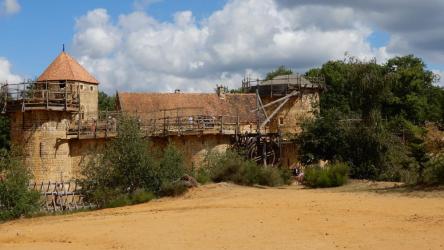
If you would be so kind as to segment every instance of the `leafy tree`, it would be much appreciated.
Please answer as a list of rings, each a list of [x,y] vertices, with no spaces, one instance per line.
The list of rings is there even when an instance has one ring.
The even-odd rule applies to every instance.
[[[184,163],[183,156],[173,145],[167,145],[161,158],[152,148],[150,143],[142,136],[137,119],[129,116],[121,116],[119,121],[118,132],[118,136],[107,144],[104,150],[95,157],[91,158],[81,171],[85,177],[81,186],[90,191],[92,191],[86,194],[91,201],[97,203],[101,207],[113,207],[138,203],[152,199],[154,194],[161,195],[177,195],[187,189],[183,183],[177,181],[187,170]]]
[[[149,191],[157,191],[160,185],[155,172],[158,166],[149,151],[149,143],[141,136],[137,120],[131,117],[123,116],[120,119],[118,129],[118,137],[110,142],[99,156],[91,159],[82,171],[85,178],[83,186],[88,190],[93,190],[93,195],[92,199],[104,205],[114,198],[118,194],[131,194],[140,188]]]
[[[171,182],[176,181],[184,175],[187,171],[184,161],[183,155],[173,144],[169,144],[164,150],[163,156],[160,162],[159,176],[162,182]]]
[[[332,109],[324,113],[324,117],[318,117],[314,120],[308,120],[302,124],[303,131],[299,136],[299,140],[301,159],[305,164],[310,164],[318,160],[340,160],[336,158],[341,156],[346,147],[345,128],[340,121],[342,115],[337,109]]]
[[[310,76],[322,75],[326,78],[327,91],[321,95],[320,102],[321,113],[319,118],[304,125],[300,136],[301,144],[301,154],[303,160],[311,159],[316,160],[320,159],[331,160],[339,159],[348,162],[351,168],[351,175],[356,178],[386,179],[399,180],[405,171],[414,173],[417,182],[421,182],[430,157],[425,147],[423,126],[426,121],[437,122],[443,122],[444,107],[443,103],[444,89],[432,85],[437,79],[433,73],[427,70],[422,60],[410,55],[391,59],[384,65],[377,64],[374,60],[362,61],[352,58],[340,61],[332,61],[328,62],[318,69],[309,70],[305,75]]]
[[[267,74],[265,80],[270,80],[278,76],[285,75],[289,75],[293,74],[292,70],[287,68],[284,66],[279,66],[278,68],[268,73]]]
[[[28,168],[24,165],[21,156],[20,151],[16,149],[12,149],[11,151],[7,151],[4,149],[0,149],[0,220],[6,220],[32,214],[38,210],[40,206],[39,201],[40,197],[39,193],[28,189],[29,182],[32,176]]]
[[[9,121],[7,117],[3,116],[0,115],[0,149],[5,149],[9,148],[10,140],[10,132]]]
[[[390,59],[384,67],[386,72],[387,78],[391,88],[391,96],[387,100],[383,108],[383,113],[387,116],[397,115],[401,114],[409,120],[415,123],[423,123],[426,121],[439,121],[442,117],[442,111],[444,107],[441,102],[444,90],[432,85],[438,78],[431,71],[426,70],[426,66],[422,60],[412,55],[401,57],[397,57]]]
[[[116,99],[115,95],[111,96],[109,96],[104,92],[100,91],[98,95],[98,102],[99,110],[102,111],[115,111],[116,107]]]

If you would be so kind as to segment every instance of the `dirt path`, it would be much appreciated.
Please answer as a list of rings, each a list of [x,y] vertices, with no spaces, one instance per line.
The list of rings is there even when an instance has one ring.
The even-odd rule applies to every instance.
[[[18,220],[0,225],[0,249],[249,249],[436,249],[444,249],[444,196],[443,191],[422,194],[386,193],[367,192],[368,184],[353,184],[343,188],[320,190],[308,190],[295,186],[282,189],[268,189],[241,187],[229,184],[213,184],[190,191],[185,197],[159,200],[136,206],[67,215]]]

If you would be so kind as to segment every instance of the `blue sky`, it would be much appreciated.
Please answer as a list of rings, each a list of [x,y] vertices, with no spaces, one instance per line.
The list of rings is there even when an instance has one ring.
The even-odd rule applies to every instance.
[[[67,51],[71,50],[71,44],[74,31],[75,19],[94,9],[101,8],[107,9],[108,13],[116,20],[119,15],[129,13],[135,10],[135,2],[131,0],[89,0],[85,1],[51,0],[24,0],[20,2],[21,8],[20,12],[12,16],[0,17],[0,32],[3,38],[0,44],[0,57],[6,57],[13,65],[14,72],[33,78],[42,72],[45,68],[60,52],[62,48],[62,44],[65,44]],[[199,18],[204,18],[210,15],[214,11],[223,7],[225,0],[169,0],[160,2],[154,1],[143,9],[152,16],[161,21],[171,21],[173,14],[178,11],[191,10]]]
[[[108,92],[119,90],[150,91],[170,91],[177,88],[192,91],[204,91],[212,89],[215,84],[222,83],[229,86],[237,86],[245,75],[260,77],[266,72],[280,65],[285,65],[300,72],[312,67],[317,67],[327,60],[340,59],[347,53],[362,58],[376,58],[380,62],[397,55],[414,54],[424,59],[429,68],[439,74],[444,74],[444,19],[439,17],[444,11],[443,0],[425,0],[419,8],[411,1],[394,0],[390,2],[379,0],[368,1],[360,0],[355,1],[261,0],[92,0],[85,1],[51,0],[0,0],[0,80],[17,80],[37,77],[60,52],[62,45],[102,83],[102,89]],[[430,22],[426,16],[438,16]],[[410,20],[416,20],[413,26]]]

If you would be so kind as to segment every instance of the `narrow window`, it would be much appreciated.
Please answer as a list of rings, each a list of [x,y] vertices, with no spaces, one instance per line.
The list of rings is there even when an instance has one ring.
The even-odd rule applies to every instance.
[[[284,118],[283,117],[279,117],[279,125],[284,125]]]
[[[93,91],[94,89],[94,87],[92,86],[90,86],[90,91]]]

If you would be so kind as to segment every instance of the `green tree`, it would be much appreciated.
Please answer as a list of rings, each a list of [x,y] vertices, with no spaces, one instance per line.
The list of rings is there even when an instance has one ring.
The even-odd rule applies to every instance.
[[[140,188],[149,191],[159,191],[160,183],[156,175],[157,163],[149,152],[150,144],[142,136],[136,119],[128,116],[122,116],[119,121],[118,132],[118,137],[110,142],[99,156],[91,159],[83,169],[82,172],[85,177],[84,184],[87,190],[92,190],[96,194],[105,200],[98,203],[105,204],[116,195],[121,194],[131,194]]]
[[[109,96],[104,92],[100,91],[98,95],[98,102],[99,110],[102,111],[115,111],[116,109],[116,98],[114,94],[113,96]]]
[[[270,80],[278,76],[285,75],[289,75],[293,74],[292,70],[287,68],[284,66],[279,66],[278,68],[266,74],[266,76],[265,80]]]
[[[164,150],[163,156],[160,161],[159,168],[160,166],[159,172],[159,176],[162,182],[172,182],[176,181],[184,175],[187,171],[187,167],[185,166],[183,154],[172,144],[169,144]]]
[[[0,220],[5,220],[19,217],[29,215],[37,211],[40,207],[39,198],[40,200],[40,194],[34,191],[29,190],[28,185],[32,177],[32,176],[28,168],[24,164],[19,150],[15,149],[8,151],[4,149],[0,149]]]
[[[400,180],[404,171],[409,171],[417,175],[416,180],[420,182],[423,178],[423,173],[430,156],[425,147],[423,126],[426,121],[443,122],[444,106],[444,90],[434,85],[437,78],[432,72],[428,71],[422,60],[413,56],[408,56],[391,58],[385,65],[378,65],[375,60],[361,61],[351,57],[345,60],[328,62],[318,69],[309,70],[305,75],[310,76],[324,75],[328,90],[320,95],[320,118],[303,126],[303,131],[300,136],[302,156],[308,159],[342,159],[350,164],[352,177],[361,178],[384,179]]]
[[[303,123],[302,127],[302,131],[298,138],[300,147],[301,160],[307,165],[319,160],[338,160],[346,149],[347,145],[345,128],[343,123],[340,122],[342,115],[337,109],[332,109],[325,112],[323,117],[318,117],[314,120],[308,120]]]
[[[0,115],[0,150],[9,148],[10,140],[10,134],[9,119],[5,116]]]
[[[441,121],[444,107],[442,105],[442,97],[444,94],[444,90],[433,85],[437,80],[437,76],[430,71],[426,70],[426,66],[422,60],[412,55],[401,57],[396,57],[389,60],[384,67],[391,90],[391,96],[387,100],[383,108],[383,115],[388,116],[401,115],[410,121],[418,124],[427,121]]]

